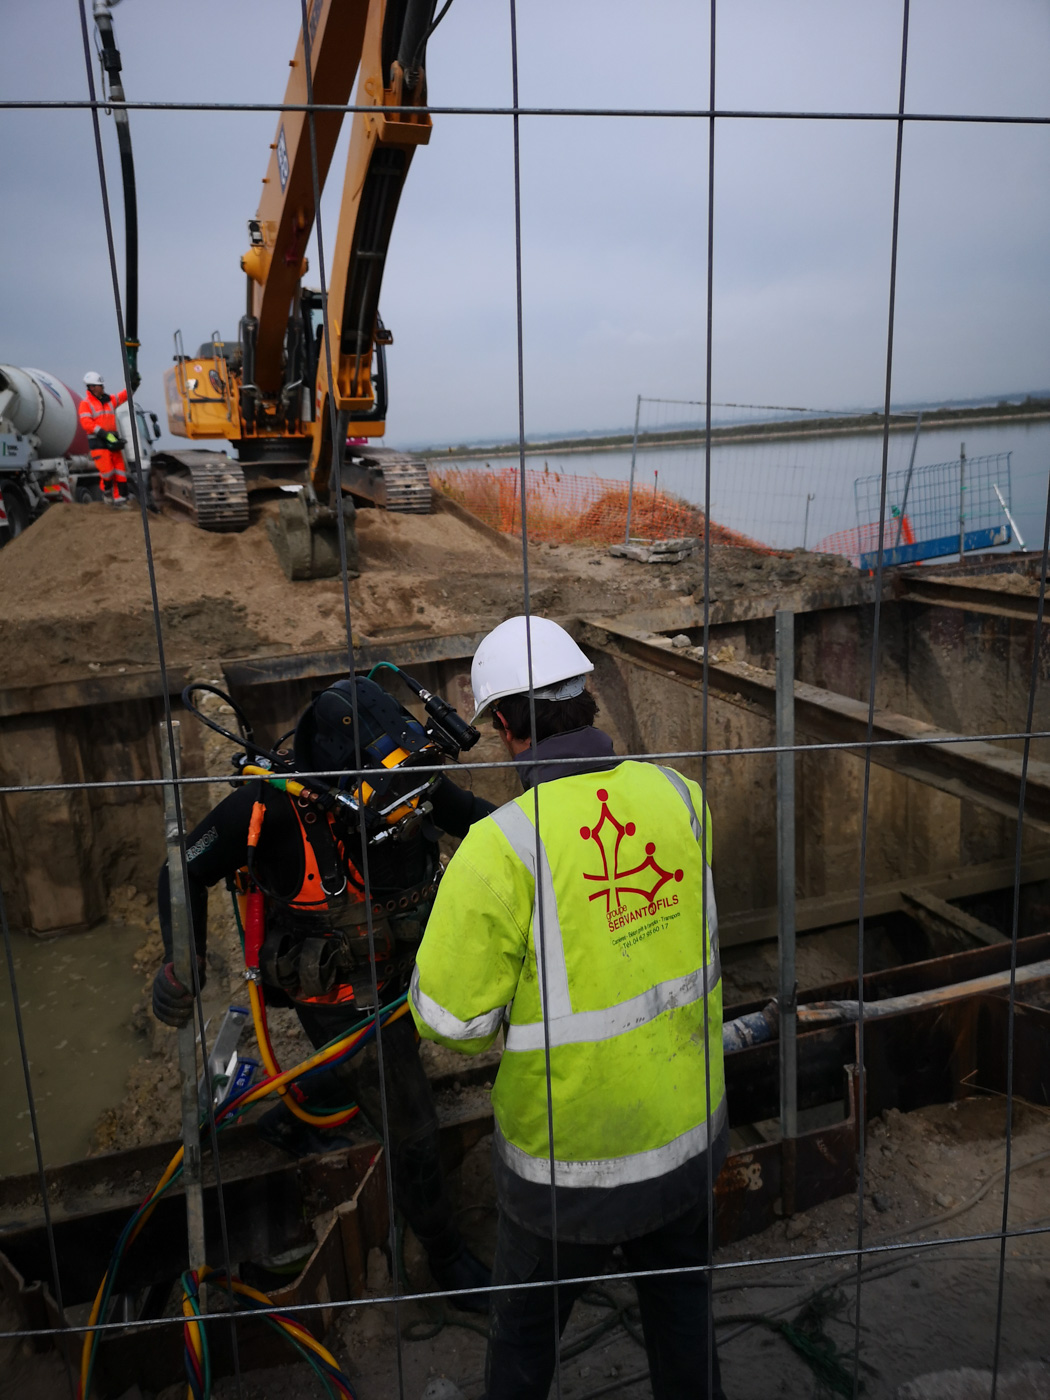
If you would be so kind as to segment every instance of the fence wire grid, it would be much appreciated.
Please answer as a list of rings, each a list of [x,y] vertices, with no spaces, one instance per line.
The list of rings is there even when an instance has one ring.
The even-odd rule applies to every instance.
[[[911,123],[996,123],[1017,126],[1045,126],[1050,118],[907,112],[909,0],[903,0],[899,55],[899,101],[896,111],[747,111],[716,106],[718,53],[716,0],[709,7],[709,90],[705,107],[634,110],[611,106],[605,108],[538,108],[519,105],[516,0],[509,0],[510,52],[508,55],[513,83],[512,106],[432,106],[432,114],[456,118],[475,115],[505,118],[513,131],[516,347],[519,446],[517,467],[517,531],[521,534],[522,610],[532,620],[528,541],[538,508],[535,492],[530,492],[530,468],[526,465],[526,404],[522,321],[525,295],[522,282],[520,123],[551,116],[629,120],[673,116],[697,124],[708,148],[706,228],[697,228],[697,251],[706,263],[706,352],[702,399],[698,403],[704,439],[696,448],[692,469],[703,490],[689,494],[701,511],[698,523],[703,538],[704,600],[697,630],[702,634],[701,746],[654,756],[649,752],[621,756],[652,760],[655,756],[699,763],[702,787],[707,790],[707,762],[711,756],[741,759],[752,754],[795,752],[811,756],[838,750],[863,758],[863,795],[859,812],[859,886],[857,893],[858,1040],[860,1065],[865,1063],[866,881],[872,834],[869,821],[871,765],[882,746],[907,746],[908,740],[879,741],[874,735],[884,574],[889,551],[894,547],[902,471],[890,469],[895,452],[907,444],[890,436],[904,129]],[[716,405],[712,404],[713,284],[716,251],[715,214],[718,195],[717,136],[727,121],[889,122],[897,129],[893,186],[885,193],[892,206],[890,245],[887,248],[886,348],[879,472],[856,495],[859,524],[875,559],[865,743],[720,747],[709,745],[711,623],[710,555],[714,520],[777,546],[783,539],[820,538],[834,512],[817,506],[803,525],[796,517],[797,497],[773,492],[764,504],[762,518],[750,517],[734,486],[742,470],[730,447],[718,447],[712,436]],[[701,1272],[716,1280],[715,1291],[754,1286],[747,1277],[771,1266],[823,1263],[842,1266],[819,1281],[811,1296],[835,1284],[851,1285],[852,1335],[847,1359],[853,1397],[865,1388],[864,1288],[908,1261],[965,1246],[998,1244],[994,1278],[988,1288],[989,1310],[995,1312],[988,1361],[992,1372],[992,1397],[997,1396],[1002,1364],[1007,1247],[1012,1242],[1040,1240],[1050,1228],[1050,1218],[1020,1224],[1010,1221],[1010,1186],[1015,1173],[1033,1162],[1014,1163],[1014,1044],[1017,1017],[1017,946],[1021,911],[1023,817],[1033,738],[1046,738],[1046,731],[1035,729],[1047,565],[1050,553],[1050,472],[1039,562],[1039,591],[1024,726],[1001,724],[995,731],[982,731],[965,737],[1021,745],[1020,789],[1013,861],[1005,1135],[1001,1228],[995,1231],[952,1234],[936,1239],[873,1242],[865,1237],[867,1135],[864,1074],[858,1080],[858,1123],[860,1126],[855,1245],[846,1249],[787,1250],[763,1258],[716,1261],[711,1251],[704,1265],[676,1272]],[[52,1274],[49,1281],[60,1325],[10,1328],[0,1332],[5,1340],[83,1336],[84,1321],[70,1322],[62,1288],[47,1164],[39,1130],[38,1095],[28,1049],[24,1009],[18,986],[18,961],[2,888],[0,888],[0,919]],[[95,62],[86,0],[77,0],[89,99],[4,101],[0,107],[42,109],[60,107],[86,110],[92,122],[114,301],[114,337],[124,366],[126,388],[133,406],[135,397],[126,352],[113,224],[113,197],[107,181],[100,123],[108,106],[95,93]],[[330,382],[332,382],[325,279],[327,271],[313,120],[318,113],[333,110],[329,103],[283,108],[280,104],[145,102],[120,104],[127,110],[200,111],[307,111],[313,159],[314,194]],[[162,677],[164,720],[172,772],[178,772],[165,638],[152,549],[151,522],[143,489],[143,467],[136,440],[134,473],[138,483],[145,565],[150,583],[158,664]],[[907,508],[915,514],[917,538],[941,527],[926,523],[951,518],[953,492],[958,496],[958,462],[917,471],[913,487],[916,503]],[[987,496],[993,482],[1002,485],[1009,503],[1009,460],[985,458],[971,463],[963,516],[978,530],[987,517],[997,517]],[[397,1270],[388,1296],[338,1302],[338,1308],[356,1309],[389,1304],[394,1310],[398,1396],[406,1394],[402,1334],[398,1313],[408,1302],[456,1295],[449,1290],[419,1294],[403,1287]],[[387,1136],[386,1086],[377,981],[368,846],[362,833],[360,867],[365,880],[368,937],[375,1004],[374,1023],[383,1096],[382,1131]],[[220,1250],[227,1275],[234,1273],[227,1236],[227,1192],[222,1188],[222,1136],[216,1132],[211,1110],[210,1147],[220,1216]],[[550,1024],[546,996],[543,999],[552,1220],[556,1221],[555,1126],[550,1072]],[[187,824],[183,816],[182,795],[188,785],[229,780],[227,772],[176,780],[168,785],[175,796],[175,834],[183,861],[184,880]],[[682,421],[697,425],[697,419],[682,416],[680,403],[646,400],[646,431],[661,431]],[[346,672],[354,674],[356,658],[344,538],[340,530],[343,611],[346,631]],[[137,1328],[183,1327],[183,1318],[101,1319],[94,1329],[102,1335]],[[731,1328],[720,1340],[722,1347],[761,1324],[753,1318],[735,1321],[715,1313],[712,1299],[704,1324],[713,1338],[716,1329]],[[245,1358],[236,1351],[242,1313],[218,1317],[212,1326],[229,1325],[237,1397],[243,1397]],[[390,1258],[397,1259],[396,1210],[389,1154],[385,1154],[385,1192],[391,1227]],[[202,1055],[209,1054],[209,1037],[199,979],[194,987],[195,1018]],[[77,789],[158,787],[158,781],[141,778],[74,785]],[[7,782],[0,793],[59,792],[69,785]],[[645,472],[638,472],[638,493],[645,496],[645,472],[659,475],[658,447],[639,455],[644,458]],[[540,786],[534,788],[536,859],[540,864],[543,805]],[[585,1391],[593,1396],[641,1381],[645,1372]],[[543,935],[544,904],[539,903],[540,979],[549,977]],[[332,1303],[297,1304],[282,1311],[301,1316],[332,1307]],[[774,465],[778,475],[790,475],[789,449],[780,450]],[[714,1192],[712,1182],[707,1193],[708,1238],[713,1240]],[[535,741],[535,689],[532,683],[532,655],[529,655],[531,732]],[[309,18],[306,0],[301,0],[309,82]],[[553,1392],[562,1397],[565,1363],[558,1357]],[[465,773],[513,765],[462,762]],[[66,1380],[72,1398],[80,1392],[67,1360]],[[707,890],[704,883],[704,963],[707,963]],[[629,1280],[647,1277],[647,1270],[625,1271],[615,1277]],[[336,460],[336,501],[344,503],[338,458]],[[359,744],[352,773],[364,772]],[[554,1282],[524,1286],[558,1288],[557,1261]],[[801,1305],[798,1298],[779,1312],[785,1314]],[[956,736],[933,741],[951,744],[963,741]],[[788,1279],[784,1286],[798,1287],[799,1279]],[[337,108],[348,113],[358,111],[354,105]],[[593,1283],[608,1282],[608,1276],[595,1277]],[[706,1392],[711,1393],[711,1376],[706,1377]]]
[[[891,472],[886,480],[891,520],[887,542],[891,563],[902,563],[994,548],[1012,542],[1008,511],[1011,503],[1011,454],[1007,452],[929,465]],[[858,525],[850,553],[859,567],[872,568],[879,546],[881,479],[867,476],[854,484]]]

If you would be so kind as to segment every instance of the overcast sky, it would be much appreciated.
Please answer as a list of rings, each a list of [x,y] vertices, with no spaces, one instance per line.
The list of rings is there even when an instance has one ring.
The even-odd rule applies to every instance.
[[[530,117],[521,121],[526,431],[531,434],[621,426],[632,420],[636,393],[694,400],[703,396],[707,122],[678,119]],[[892,123],[722,120],[716,134],[713,398],[724,401],[825,406],[879,404],[883,396],[895,133]],[[894,400],[935,400],[1050,387],[1050,128],[911,124],[904,136]],[[394,332],[388,442],[452,442],[517,434],[511,120],[505,117],[443,116],[410,170],[386,269],[381,313]],[[133,113],[132,126],[139,182],[142,403],[161,410],[160,380],[177,326],[194,347],[216,330],[233,338],[245,295],[240,263],[278,118],[272,114]],[[0,111],[4,162],[2,361],[44,367],[76,385],[89,367],[119,382],[119,354],[89,113]],[[525,105],[702,108],[708,86],[708,10],[695,0],[519,0],[520,96]],[[831,111],[896,110],[902,9],[897,0],[734,0],[719,7],[716,69],[718,107]],[[113,13],[129,98],[279,102],[298,35],[299,0],[125,0]],[[1050,116],[1050,9],[1043,0],[912,0],[907,103],[911,111]],[[509,10],[497,0],[455,0],[428,51],[429,93],[434,104],[510,104]],[[25,0],[5,6],[4,96],[63,98],[87,93],[76,0]],[[332,249],[343,156],[340,148],[322,210]],[[112,121],[104,121],[117,229],[123,224]]]

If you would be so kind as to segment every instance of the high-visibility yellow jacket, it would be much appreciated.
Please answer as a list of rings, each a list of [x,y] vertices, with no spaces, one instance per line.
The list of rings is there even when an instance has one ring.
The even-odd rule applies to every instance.
[[[667,768],[626,760],[605,771],[572,775],[544,783],[473,825],[444,873],[410,984],[412,1013],[422,1035],[469,1054],[488,1049],[506,1020],[506,1045],[492,1093],[498,1150],[505,1165],[525,1182],[550,1183],[546,1055],[549,1042],[554,1175],[558,1187],[614,1187],[659,1178],[706,1152],[725,1124],[722,1003],[709,815],[699,786]]]

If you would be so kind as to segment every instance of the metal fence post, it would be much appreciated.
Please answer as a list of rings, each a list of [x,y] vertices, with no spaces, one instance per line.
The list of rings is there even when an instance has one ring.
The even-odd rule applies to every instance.
[[[805,506],[804,527],[802,547],[803,551],[807,549],[808,531],[808,522],[811,502],[815,499],[815,493],[807,493]]]
[[[917,415],[912,441],[909,464],[906,477],[900,510],[900,517],[898,521],[897,535],[894,547],[899,549],[906,515],[907,504],[914,468],[916,454],[922,423],[922,411],[920,410]]]
[[[186,1202],[189,1269],[199,1270],[206,1261],[199,1125],[198,1081],[196,1049],[197,1033],[195,1017],[178,1030],[178,1055],[180,1079],[183,1146],[183,1180]],[[177,815],[175,782],[180,764],[180,721],[172,720],[172,737],[176,768],[173,775],[167,728],[162,724],[159,734],[164,790],[165,839],[169,879],[173,959],[176,978],[186,987],[196,989],[197,979]]]
[[[795,887],[796,873],[795,828],[794,621],[794,612],[779,610],[775,613],[777,822],[780,1071],[781,1132],[784,1141],[797,1137],[796,973],[795,962]],[[785,1189],[785,1211],[790,1214],[788,1194]]]
[[[630,536],[637,447],[642,397],[639,393],[636,402],[636,413],[634,426],[626,519],[625,536],[625,544],[630,543]]]
[[[964,504],[966,457],[965,452],[965,445],[963,441],[960,445],[960,473],[959,496],[959,559],[961,563],[965,552],[965,519]]]

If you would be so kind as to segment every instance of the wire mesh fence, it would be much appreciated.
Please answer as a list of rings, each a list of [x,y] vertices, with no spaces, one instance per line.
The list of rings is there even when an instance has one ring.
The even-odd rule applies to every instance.
[[[867,464],[876,464],[882,452],[881,424],[872,413],[834,413],[821,409],[712,404],[710,499],[713,522],[777,549],[809,548],[849,511],[852,482]],[[634,474],[642,495],[655,477],[689,500],[703,501],[705,489],[705,405],[677,404],[640,398],[638,445],[632,454]],[[893,455],[908,451],[907,435],[895,430],[890,442]],[[894,417],[894,429],[912,428],[913,417]],[[678,434],[684,439],[675,447],[665,440]]]
[[[1010,452],[889,472],[886,482],[888,506],[887,526],[880,533],[882,476],[864,477],[855,483],[857,527],[829,535],[815,545],[818,552],[846,555],[858,568],[875,569],[881,540],[887,567],[957,554],[1003,547],[1012,543]]]
[[[855,518],[854,481],[880,462],[883,424],[877,415],[799,408],[712,404],[711,481],[712,524],[721,542],[777,549],[814,548],[817,541],[842,530]],[[533,446],[526,453],[529,488],[549,500],[537,522],[538,538],[546,538],[549,509],[584,528],[581,538],[617,542],[626,538],[628,520],[614,528],[615,501],[637,501],[639,511],[652,513],[653,497],[670,496],[700,519],[705,501],[705,405],[639,396],[637,435],[598,447],[585,439],[570,448]],[[436,480],[448,483],[457,499],[474,501],[488,522],[512,529],[513,507],[497,505],[500,496],[509,503],[513,489],[509,469],[494,465],[495,454],[467,460],[452,454],[449,462],[431,459]],[[891,462],[908,462],[916,416],[894,415],[890,443]],[[640,536],[676,532],[675,519],[636,520],[632,503],[629,533]],[[604,528],[595,535],[592,506],[605,493]],[[561,529],[557,538],[569,538],[569,530]]]
[[[518,125],[528,116],[518,104],[515,10],[510,10],[514,89],[512,108],[477,108],[513,123],[516,227],[517,236],[517,348],[521,448],[518,469],[485,473],[443,467],[437,475],[443,488],[504,532],[521,535],[521,582],[526,616],[531,617],[529,542],[543,539],[593,539],[600,543],[622,531],[626,535],[698,534],[707,546],[718,542],[787,549],[845,528],[844,516],[856,509],[858,562],[865,564],[868,531],[892,536],[895,520],[905,548],[920,548],[950,537],[945,532],[954,517],[966,548],[1006,542],[994,487],[1000,486],[1008,505],[1010,475],[1009,453],[921,468],[915,472],[906,498],[907,471],[902,466],[889,470],[896,454],[904,452],[909,444],[904,436],[891,433],[892,349],[902,138],[907,118],[904,109],[909,10],[905,7],[900,60],[900,109],[873,115],[894,125],[897,134],[884,412],[880,431],[847,448],[838,436],[809,446],[806,464],[795,439],[731,442],[715,436],[715,428],[739,428],[740,422],[716,421],[711,401],[712,337],[711,273],[716,255],[712,234],[717,185],[713,159],[709,161],[705,404],[694,405],[674,401],[639,400],[639,436],[634,448],[634,491],[629,522],[625,485],[611,487],[608,482],[525,467]],[[304,1355],[325,1387],[334,1387],[342,1394],[353,1393],[343,1370],[317,1339],[326,1332],[335,1306],[354,1310],[389,1305],[394,1311],[394,1328],[382,1341],[397,1354],[394,1376],[398,1394],[405,1395],[402,1310],[408,1302],[463,1296],[464,1292],[488,1292],[491,1298],[511,1286],[500,1281],[468,1290],[444,1288],[426,1293],[408,1285],[399,1265],[403,1243],[397,1228],[398,1188],[387,1152],[371,1180],[369,1201],[384,1221],[373,1246],[386,1246],[393,1273],[387,1287],[376,1286],[369,1298],[336,1297],[330,1290],[327,1257],[321,1268],[328,1293],[297,1302],[291,1294],[283,1303],[271,1282],[267,1293],[242,1279],[234,1279],[242,1248],[251,1253],[228,1224],[231,1194],[223,1186],[224,1161],[230,1163],[220,1129],[231,1127],[250,1102],[284,1090],[291,1081],[359,1047],[367,1038],[375,1038],[378,1086],[373,1125],[383,1140],[391,1142],[384,1043],[392,1048],[394,1018],[404,1021],[404,994],[383,1004],[379,984],[381,921],[385,914],[374,877],[375,851],[370,849],[363,822],[353,857],[363,882],[364,969],[359,1022],[331,1045],[284,1075],[268,1063],[266,1080],[217,1106],[210,1098],[199,1126],[205,1136],[212,1177],[207,1182],[213,1207],[208,1218],[208,1264],[188,1257],[175,1305],[183,1317],[170,1316],[171,1279],[159,1298],[154,1285],[123,1294],[114,1286],[114,1269],[136,1236],[162,1218],[169,1190],[182,1174],[189,1200],[193,1174],[200,1171],[192,1150],[184,1147],[166,1167],[159,1162],[156,1183],[142,1182],[148,1193],[117,1232],[108,1273],[93,1304],[63,1294],[63,1280],[71,1277],[69,1260],[59,1256],[52,1204],[52,1190],[36,1106],[39,1089],[30,1050],[36,1006],[24,1000],[6,902],[0,897],[11,1005],[38,1173],[40,1207],[39,1277],[46,1285],[19,1324],[4,1328],[4,1338],[58,1339],[64,1356],[78,1353],[85,1333],[89,1340],[78,1381],[67,1367],[64,1380],[69,1392],[85,1399],[91,1394],[92,1337],[146,1335],[146,1347],[160,1344],[150,1338],[185,1328],[174,1348],[186,1362],[189,1390],[194,1397],[206,1395],[212,1387],[210,1349],[216,1351],[225,1344],[238,1395],[243,1393],[241,1372],[255,1355],[256,1333],[245,1332],[242,1314],[226,1311],[232,1291],[255,1312],[272,1319]],[[756,1327],[771,1328],[787,1338],[797,1355],[804,1356],[817,1383],[839,1394],[858,1395],[871,1372],[863,1336],[865,1294],[896,1269],[915,1266],[921,1258],[929,1271],[924,1277],[925,1290],[937,1290],[937,1272],[932,1262],[944,1250],[961,1259],[960,1245],[991,1246],[990,1276],[984,1287],[990,1322],[984,1337],[994,1396],[1002,1359],[1003,1325],[1007,1299],[1007,1252],[1041,1239],[1048,1228],[1043,1217],[1018,1219],[1011,1215],[1010,1185],[1017,1171],[1036,1169],[1040,1158],[1013,1162],[1018,1024],[1035,1025],[1035,1016],[1018,1007],[1017,972],[1022,917],[1022,858],[1026,792],[1031,772],[1033,787],[1042,776],[1031,768],[1032,738],[1046,738],[1035,722],[1040,677],[1040,645],[1032,645],[1025,687],[1006,723],[968,738],[1020,744],[1015,786],[997,800],[1000,821],[1017,795],[1012,829],[1001,838],[1014,846],[1008,915],[1009,949],[1006,1009],[987,1013],[995,1016],[998,1078],[1005,1104],[1005,1160],[995,1179],[1003,1181],[1001,1220],[998,1228],[915,1241],[870,1237],[871,1181],[878,1174],[868,1162],[878,1135],[868,1121],[867,1037],[874,1037],[873,1065],[890,1052],[865,1017],[870,942],[876,931],[869,924],[869,867],[880,853],[873,853],[871,831],[873,764],[881,750],[875,735],[877,686],[880,684],[881,576],[875,591],[865,697],[866,735],[839,744],[803,745],[805,762],[859,760],[861,768],[857,808],[847,837],[855,851],[856,898],[850,889],[848,914],[842,920],[856,927],[855,1038],[850,1047],[861,1070],[849,1082],[857,1153],[851,1163],[854,1215],[849,1225],[854,1233],[849,1244],[799,1248],[801,1233],[780,1236],[772,1253],[760,1259],[714,1257],[715,1181],[709,1180],[700,1203],[694,1203],[706,1223],[706,1258],[691,1258],[677,1266],[681,1276],[716,1278],[716,1291],[749,1285],[738,1283],[736,1271],[746,1278],[772,1266],[789,1272],[793,1266],[834,1266],[832,1274],[816,1280],[806,1294],[792,1300],[790,1309],[772,1307],[739,1317],[721,1310],[716,1318],[709,1299],[694,1293],[703,1303],[689,1319],[692,1329],[713,1335],[717,1324],[723,1348]],[[711,549],[705,547],[703,607],[688,627],[683,658],[691,655],[692,709],[683,728],[692,745],[668,747],[661,755],[656,745],[634,746],[630,731],[623,757],[669,759],[697,775],[704,793],[721,781],[720,771],[710,765],[717,759],[738,770],[743,762],[795,750],[795,745],[739,743],[739,735],[723,748],[710,743],[711,666],[733,667],[733,658],[712,660]],[[547,1159],[537,1159],[550,1170],[537,1178],[541,1186],[549,1185],[552,1284],[545,1280],[531,1286],[541,1288],[609,1287],[607,1273],[578,1266],[572,1271],[570,1242],[558,1235],[557,1159],[559,1132],[564,1132],[554,1113],[551,1000],[558,990],[548,980],[556,971],[548,963],[551,905],[537,897],[533,949],[544,990],[539,1042],[544,1055],[535,1115],[546,1123]],[[164,725],[163,747],[171,770],[167,782],[171,810],[164,824],[164,840],[172,852],[168,877],[187,883],[190,833],[181,801],[194,782],[217,782],[229,776],[206,765],[210,771],[180,780],[172,695],[179,691],[165,656],[163,619],[152,554],[151,531],[154,529],[140,488],[145,565],[149,572]],[[720,1003],[713,1002],[719,979],[708,987],[705,969],[717,966],[717,924],[710,881],[709,851],[701,859],[700,925],[704,931],[700,950],[703,1058],[706,1075],[701,1120],[706,1125],[719,1092],[712,1068],[721,1062],[716,1037],[721,1033]],[[614,871],[604,882],[608,901],[620,877],[657,882],[628,890],[645,896],[643,909],[656,908],[656,896],[668,881],[680,883],[681,871],[666,871],[659,865],[657,840],[645,846],[635,868]],[[97,142],[98,170],[108,232],[117,329],[131,397],[134,397],[121,319],[108,191],[98,125],[101,106],[95,102],[93,86],[90,106]],[[352,627],[346,538],[340,530],[341,607],[345,616],[346,647],[337,669],[352,676],[359,669],[361,647]],[[711,7],[710,93],[707,107],[683,114],[703,125],[712,158],[717,125],[735,118],[746,120],[744,112],[715,114],[714,6]],[[552,805],[541,802],[541,784],[532,788],[533,881],[542,868],[544,830],[553,830]],[[203,968],[192,975],[197,1047],[194,1052],[206,1065],[216,1038],[205,1020]],[[53,796],[65,784],[21,782],[19,768],[5,766],[0,796],[23,799],[32,792]],[[652,1278],[673,1277],[666,1258],[649,1268],[641,1255],[632,1256],[617,1282],[632,1281],[644,1290]],[[603,1336],[609,1317],[631,1334],[638,1331],[630,1303],[609,1295],[590,1306],[604,1308],[607,1317],[594,1324]],[[1041,638],[1050,523],[1048,506],[1039,563],[1037,608],[1026,624]],[[71,786],[86,794],[104,786],[128,791],[157,786],[162,780],[152,775],[147,780],[141,772],[101,785],[88,781]],[[613,1376],[608,1384],[575,1385],[573,1393],[597,1395],[644,1381],[644,1371]],[[362,779],[376,780],[377,769],[363,764],[359,740],[354,764],[342,772],[350,781],[337,791],[360,790]],[[968,1202],[949,1203],[942,1215],[915,1224],[916,1231],[947,1226]],[[691,1378],[697,1393],[716,1395],[713,1347],[708,1347],[708,1376]],[[532,747],[536,746],[534,657],[529,656],[528,687]],[[898,749],[903,744],[932,742],[951,748],[959,736],[880,741]],[[460,766],[469,774],[498,768],[514,774],[514,765],[465,761]],[[89,84],[94,84],[87,15],[80,7]],[[557,1395],[568,1380],[564,1350],[553,1369]],[[878,477],[861,479],[863,457],[882,457]],[[302,22],[308,72],[312,17],[303,4]],[[335,503],[343,510],[340,453],[335,454]],[[746,1163],[735,1162],[734,1170],[745,1172],[739,1185],[743,1192],[762,1184],[747,1173]],[[833,1346],[826,1335],[829,1319],[837,1319],[846,1329]],[[559,1332],[556,1310],[551,1309],[549,1336],[553,1356]],[[795,993],[794,984],[783,989],[781,1013],[789,1014]],[[748,683],[744,670],[723,674],[722,685]],[[332,1210],[359,1208],[364,1197],[336,1200]],[[584,843],[605,819],[606,798],[601,793],[602,815],[589,823]],[[882,555],[864,565],[880,571],[895,561]],[[321,207],[316,160],[313,169],[313,205]],[[312,140],[316,113],[308,90],[307,113]],[[364,1191],[375,1159],[354,1186],[355,1193]],[[0,847],[2,863],[11,868],[10,840]],[[806,423],[809,411],[788,410],[792,422]],[[288,1258],[268,1257],[275,1273],[290,1263]],[[238,1351],[238,1336],[252,1336],[248,1351]],[[160,836],[156,804],[146,810]],[[336,1194],[348,1186],[334,1167]],[[638,835],[626,826],[617,827],[618,839]],[[703,407],[703,415],[683,414],[682,408]],[[559,1246],[571,1264],[559,1268]],[[331,348],[325,304],[325,346]],[[830,114],[798,113],[793,116],[828,118]],[[287,774],[276,780],[286,785],[298,781]],[[804,491],[792,479],[806,473]],[[861,114],[839,113],[835,119],[848,120]],[[103,1272],[108,1260],[91,1256]],[[251,1172],[238,1175],[238,1192]],[[691,439],[675,446],[675,433]],[[789,1309],[794,1315],[785,1325],[781,1315]],[[342,1241],[343,1226],[337,1222],[335,1236]],[[196,1105],[196,1074],[190,1087]],[[117,1393],[112,1375],[104,1383]],[[596,110],[571,115],[602,116]],[[310,777],[298,764],[297,777]],[[797,1274],[790,1274],[788,1283],[797,1284]],[[927,1292],[919,1293],[919,1303],[927,1301]],[[961,1027],[954,1045],[963,1043]],[[990,1190],[991,1178],[978,1189]],[[245,928],[245,946],[249,946],[249,931]],[[791,114],[781,114],[783,120],[794,120]]]
[[[1001,546],[1010,543],[1011,535],[1007,515],[1010,499],[1010,453],[925,466],[915,470],[910,479],[908,471],[891,473],[887,478],[892,549],[887,563],[894,564]],[[858,530],[865,533],[859,561],[861,567],[874,568],[880,510],[881,478],[868,477],[855,484]]]

